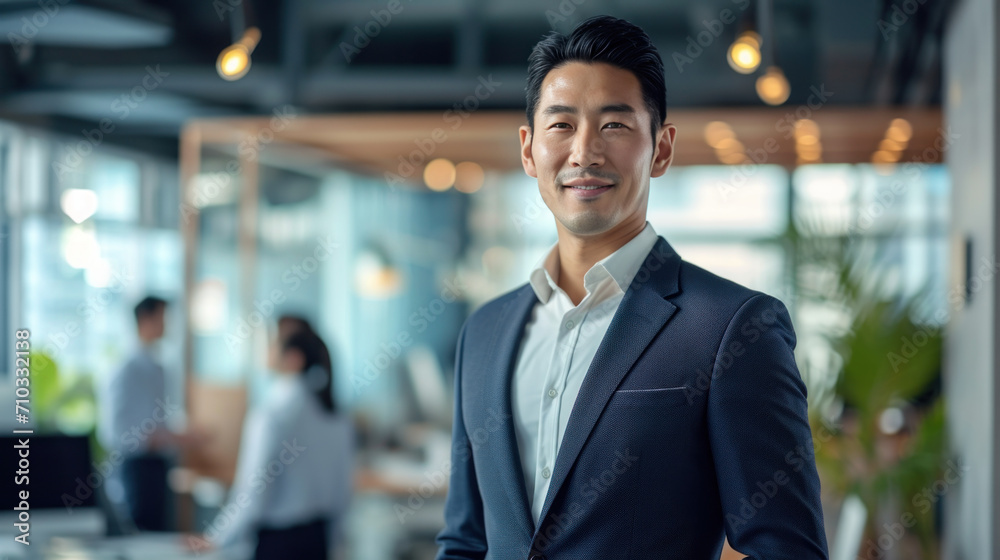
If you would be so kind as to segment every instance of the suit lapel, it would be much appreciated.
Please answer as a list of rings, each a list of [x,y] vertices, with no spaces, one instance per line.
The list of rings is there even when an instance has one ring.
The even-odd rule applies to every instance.
[[[501,490],[510,500],[516,518],[527,538],[535,532],[527,497],[521,461],[514,428],[511,400],[511,387],[519,346],[525,326],[538,299],[529,284],[521,288],[512,299],[505,304],[496,325],[497,333],[495,342],[492,346],[492,358],[487,360],[487,367],[492,368],[487,374],[486,381],[488,385],[486,394],[490,396],[490,405],[508,416],[497,432],[496,450],[500,463],[486,468],[496,468],[501,482]]]
[[[652,340],[661,330],[677,308],[664,298],[677,292],[680,259],[661,235],[623,297],[582,383],[559,448],[551,481],[539,519],[545,519],[553,501],[610,398],[626,374]]]

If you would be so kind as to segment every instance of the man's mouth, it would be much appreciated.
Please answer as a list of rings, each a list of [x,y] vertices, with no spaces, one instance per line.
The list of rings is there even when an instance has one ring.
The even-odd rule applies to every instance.
[[[590,183],[594,184],[563,185],[575,198],[583,200],[597,199],[610,190],[616,185],[604,183],[596,180],[584,181],[574,181],[572,182]]]
[[[608,180],[595,177],[581,177],[579,178],[574,178],[562,183],[562,187],[574,188],[588,190],[603,188],[613,186],[614,184]]]

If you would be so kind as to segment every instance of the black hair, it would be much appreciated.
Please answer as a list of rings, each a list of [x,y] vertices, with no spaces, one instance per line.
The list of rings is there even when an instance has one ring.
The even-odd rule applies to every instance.
[[[302,354],[304,361],[300,374],[307,376],[306,381],[313,394],[318,400],[321,406],[328,414],[336,414],[336,402],[333,397],[331,359],[327,346],[318,335],[309,328],[296,331],[280,342],[282,354],[291,350],[297,350]]]
[[[309,320],[298,314],[284,313],[277,319],[276,324],[278,330],[278,334],[281,335],[283,330],[286,337],[291,334],[302,330],[310,332],[315,332]]]
[[[542,82],[550,71],[572,61],[590,63],[603,62],[632,72],[640,83],[644,102],[650,115],[652,136],[654,144],[656,135],[666,118],[666,91],[663,62],[656,48],[648,36],[641,28],[622,19],[604,15],[590,18],[581,23],[567,36],[555,31],[548,32],[536,45],[529,56],[526,89],[526,116],[533,135],[534,131],[533,119],[540,96]]]
[[[134,308],[134,315],[137,322],[156,313],[161,309],[165,309],[167,305],[167,301],[161,298],[153,296],[147,296],[138,303]]]
[[[279,316],[276,322],[280,346],[291,336],[299,332],[306,332],[311,333],[319,337],[309,320],[302,316],[296,314],[286,313]],[[320,337],[320,342],[323,347],[323,359],[322,363],[328,370],[332,372],[332,362],[329,351]]]

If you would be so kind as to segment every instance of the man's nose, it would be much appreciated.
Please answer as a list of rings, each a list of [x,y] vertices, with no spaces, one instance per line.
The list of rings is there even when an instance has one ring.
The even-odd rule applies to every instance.
[[[588,167],[596,165],[599,166],[604,164],[604,155],[606,147],[605,143],[598,133],[589,127],[581,127],[574,138],[572,151],[570,157],[570,164],[575,167]]]

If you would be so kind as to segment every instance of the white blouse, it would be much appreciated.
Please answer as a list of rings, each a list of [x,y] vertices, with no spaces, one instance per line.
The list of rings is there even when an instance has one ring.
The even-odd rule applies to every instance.
[[[328,415],[308,388],[302,375],[278,375],[261,405],[249,413],[244,423],[235,479],[227,501],[214,521],[206,528],[205,536],[219,548],[237,548],[255,543],[256,529],[262,527],[277,529],[290,527],[325,517],[334,523],[342,517],[350,503],[354,474],[354,431],[351,419],[339,411],[337,415]]]

